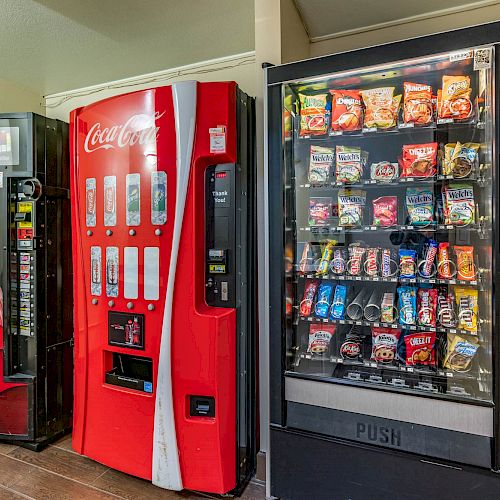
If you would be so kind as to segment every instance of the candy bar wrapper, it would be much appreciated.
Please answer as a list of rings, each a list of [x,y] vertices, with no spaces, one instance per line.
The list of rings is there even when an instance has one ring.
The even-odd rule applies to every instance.
[[[453,277],[452,270],[450,263],[449,242],[441,242],[438,246],[438,258],[437,275],[439,279],[450,279]]]
[[[307,352],[313,354],[323,354],[329,351],[332,338],[335,333],[336,329],[336,325],[322,324],[311,324],[310,326]]]
[[[326,111],[327,99],[327,94],[309,95],[299,94],[300,108],[300,136],[322,135],[326,133],[327,129]]]
[[[371,359],[379,363],[389,364],[393,362],[396,356],[396,351],[401,331],[390,328],[374,327],[372,329],[372,350]]]
[[[317,296],[317,300],[315,306],[315,313],[316,317],[323,318],[327,318],[330,307],[331,300],[333,291],[333,284],[324,282],[319,285]]]
[[[420,273],[423,277],[427,278],[431,277],[434,273],[433,271],[435,258],[438,252],[438,244],[434,239],[429,239],[427,242],[424,254],[423,264],[421,263],[419,267]]]
[[[434,194],[432,189],[427,188],[408,188],[406,194],[406,204],[409,220],[409,224],[414,225],[428,225],[434,222]]]
[[[316,274],[319,276],[327,274],[329,269],[330,261],[333,259],[334,249],[336,245],[336,240],[328,240],[328,241],[324,248]]]
[[[399,320],[400,325],[416,325],[416,313],[417,309],[416,292],[416,288],[405,286],[397,288],[398,296]]]
[[[364,255],[366,250],[364,247],[362,247],[355,243],[348,246],[349,260],[348,271],[352,276],[357,276],[361,274]]]
[[[436,336],[436,332],[421,332],[417,333],[413,333],[405,335],[404,339],[406,350],[406,366],[436,366],[436,361],[435,346]]]
[[[364,152],[358,147],[353,147],[338,145],[336,148],[336,181],[342,183],[359,183],[363,176],[363,171],[368,158],[368,153]]]
[[[381,249],[381,275],[383,278],[387,278],[395,274],[394,265],[391,261],[393,260],[393,252],[389,249]]]
[[[366,191],[362,190],[348,189],[340,189],[338,193],[339,225],[341,226],[352,227],[361,226],[363,222],[364,210],[366,202]]]
[[[317,260],[321,258],[321,250],[319,245],[306,242],[303,248],[301,259],[299,263],[299,272],[303,274],[315,271],[314,270],[314,264]]]
[[[363,351],[362,347],[364,338],[356,333],[357,332],[352,330],[346,335],[345,339],[340,348],[340,354],[343,359],[354,361],[362,361],[363,355]]]
[[[415,278],[417,266],[416,265],[416,251],[411,249],[399,249],[399,255],[400,277],[403,278]]]
[[[331,271],[335,274],[338,275],[344,274],[346,272],[348,256],[346,248],[338,248],[338,247],[334,249],[333,256],[330,266]]]
[[[448,337],[448,342],[447,351],[443,365],[444,367],[456,372],[466,372],[470,370],[471,364],[476,354],[480,344],[465,339],[457,335],[449,334]]]
[[[382,299],[381,308],[381,322],[386,323],[393,323],[395,319],[394,316],[394,293],[389,292],[385,292]]]
[[[318,288],[318,281],[308,281],[305,286],[303,297],[300,306],[300,314],[302,317],[306,317],[310,316],[312,310],[312,306],[316,292]]]
[[[443,186],[442,194],[443,196],[443,207],[445,220],[445,224],[457,226],[464,226],[472,224],[475,222],[475,207],[473,186],[468,184],[451,184],[447,186]]]
[[[347,296],[347,287],[344,285],[336,285],[334,295],[330,311],[329,319],[337,320],[341,320],[345,318],[345,312]]]
[[[399,164],[396,162],[394,163],[386,161],[384,161],[377,163],[372,163],[370,169],[371,175],[371,179],[374,180],[384,182],[390,182],[398,178],[399,174]]]
[[[377,276],[379,267],[378,262],[378,258],[379,248],[366,248],[366,257],[364,265],[365,274],[372,277]]]
[[[476,271],[474,261],[474,248],[471,246],[453,246],[457,261],[457,277],[459,280],[470,281],[474,280],[476,277]]]
[[[311,184],[324,184],[328,182],[330,178],[330,173],[334,158],[334,152],[333,148],[321,147],[312,145],[310,151],[310,157],[308,179]]]
[[[447,286],[438,286],[437,289],[437,320],[440,325],[447,328],[451,328],[456,327],[456,320],[454,308],[454,297],[452,292],[448,290]]]
[[[419,288],[417,294],[417,311],[418,325],[423,326],[436,327],[437,301],[437,290],[430,288]]]
[[[458,309],[458,328],[464,329],[472,334],[477,334],[478,303],[478,290],[469,288],[455,287],[455,298]]]

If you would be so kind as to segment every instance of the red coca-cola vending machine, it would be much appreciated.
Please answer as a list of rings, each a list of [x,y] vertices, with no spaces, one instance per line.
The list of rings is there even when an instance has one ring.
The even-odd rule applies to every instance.
[[[80,453],[123,472],[144,478],[163,488],[179,490],[184,488],[219,493],[238,491],[253,471],[255,451],[255,308],[254,198],[255,188],[254,149],[254,100],[242,92],[234,82],[200,83],[190,81],[110,98],[71,112],[73,248],[75,279],[75,387],[73,448]]]

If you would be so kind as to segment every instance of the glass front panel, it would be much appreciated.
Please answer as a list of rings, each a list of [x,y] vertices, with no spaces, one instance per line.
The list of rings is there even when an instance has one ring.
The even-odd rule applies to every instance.
[[[285,206],[287,351],[287,372],[298,375],[445,398],[492,402],[492,201],[494,180],[493,145],[493,47],[481,47],[378,67],[372,67],[283,85],[284,159],[286,178]]]

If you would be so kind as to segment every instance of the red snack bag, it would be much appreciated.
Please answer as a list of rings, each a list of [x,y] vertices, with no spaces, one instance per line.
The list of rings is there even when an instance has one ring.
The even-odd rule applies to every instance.
[[[329,349],[332,338],[336,330],[336,325],[324,324],[310,324],[307,353],[322,354],[326,353]]]
[[[424,144],[403,145],[402,164],[402,168],[401,177],[430,177],[436,174],[437,155],[438,145],[437,143],[428,143]]]
[[[437,301],[437,290],[430,288],[419,288],[417,294],[417,320],[419,325],[423,326],[436,327]]]
[[[303,299],[300,304],[300,315],[307,318],[311,313],[314,297],[316,293],[318,286],[318,281],[308,281],[305,287],[304,292]]]
[[[417,125],[425,125],[430,123],[433,118],[432,89],[430,85],[416,83],[404,82],[404,103],[403,107],[404,111],[404,123],[413,123]]]
[[[390,328],[376,327],[372,327],[372,352],[371,359],[380,363],[392,363],[396,356],[396,352],[399,338],[402,331]]]
[[[363,112],[361,95],[359,90],[330,90],[332,97],[331,124],[331,129],[334,131],[354,131],[362,129],[362,112]]]
[[[383,196],[385,197],[380,197],[372,201],[373,207],[373,224],[376,226],[382,226],[387,227],[392,226],[397,224],[397,196]]]
[[[406,365],[409,366],[421,365],[428,366],[436,366],[435,344],[436,334],[435,332],[423,332],[417,333],[407,334],[404,339],[406,350]]]

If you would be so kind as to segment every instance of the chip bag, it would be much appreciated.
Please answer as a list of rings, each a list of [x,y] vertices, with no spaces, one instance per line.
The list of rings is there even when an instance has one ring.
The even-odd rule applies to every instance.
[[[360,130],[362,126],[362,112],[363,112],[361,95],[359,90],[330,90],[332,97],[331,126],[331,131],[353,131]]]
[[[360,91],[365,105],[365,115],[364,126],[367,128],[373,128],[388,129],[396,126],[398,111],[402,95],[394,96],[394,87],[384,87]]]
[[[416,125],[426,125],[432,122],[433,118],[432,89],[430,85],[416,83],[404,82],[404,93],[403,116],[405,123],[413,123]]]
[[[368,157],[368,153],[363,151],[358,147],[351,147],[339,145],[336,148],[336,181],[343,183],[359,183],[363,175],[364,166],[366,165]]]
[[[328,197],[315,197],[309,199],[309,225],[314,226],[321,226],[328,225],[330,221],[331,217],[331,212],[332,198]]]
[[[442,82],[442,89],[438,90],[438,116],[441,118],[451,118],[461,120],[469,118],[472,114],[473,106],[472,108],[470,78],[467,76],[459,76],[443,75]]]
[[[361,226],[363,222],[365,204],[366,202],[366,191],[362,190],[346,189],[340,189],[338,195],[339,219],[339,225],[350,227]]]
[[[310,149],[310,157],[308,177],[309,182],[313,184],[323,184],[329,181],[330,172],[334,157],[334,152],[333,148],[321,147],[312,145]]]
[[[435,366],[436,364],[435,346],[436,334],[435,332],[421,332],[417,333],[413,333],[405,335],[404,339],[406,350],[406,366]]]
[[[300,136],[321,135],[326,133],[327,129],[326,114],[327,94],[309,95],[299,94],[300,106]]]
[[[472,224],[475,222],[475,208],[473,186],[468,184],[451,184],[447,186],[443,186],[442,192],[445,223],[456,226],[464,226]]]
[[[387,227],[392,226],[397,224],[397,196],[383,196],[385,197],[380,197],[372,201],[373,207],[373,225]]]
[[[443,363],[444,367],[456,372],[466,372],[470,370],[471,364],[476,354],[479,347],[477,343],[465,339],[457,335],[449,334],[448,339],[447,352]]]
[[[331,340],[336,330],[336,325],[326,324],[311,324],[309,328],[309,335],[307,352],[314,354],[323,354],[328,351],[330,346]]]
[[[436,173],[438,143],[429,143],[425,144],[403,145],[402,162],[402,168],[401,177],[433,177]]]
[[[433,206],[434,204],[434,197],[433,190],[429,188],[408,188],[406,194],[406,204],[409,220],[409,224],[414,225],[430,225],[434,220]]]
[[[442,164],[442,171],[443,175],[451,175],[455,178],[459,179],[468,177],[472,172],[474,166],[477,161],[480,144],[468,142],[463,144],[459,142],[454,143],[445,144],[444,151],[444,156]]]
[[[396,329],[379,327],[372,327],[372,350],[371,359],[377,362],[389,364],[393,362],[396,356],[397,347],[401,331]]]
[[[459,319],[458,327],[467,331],[473,334],[477,334],[478,302],[478,289],[455,287],[455,298],[458,309],[458,321]]]

